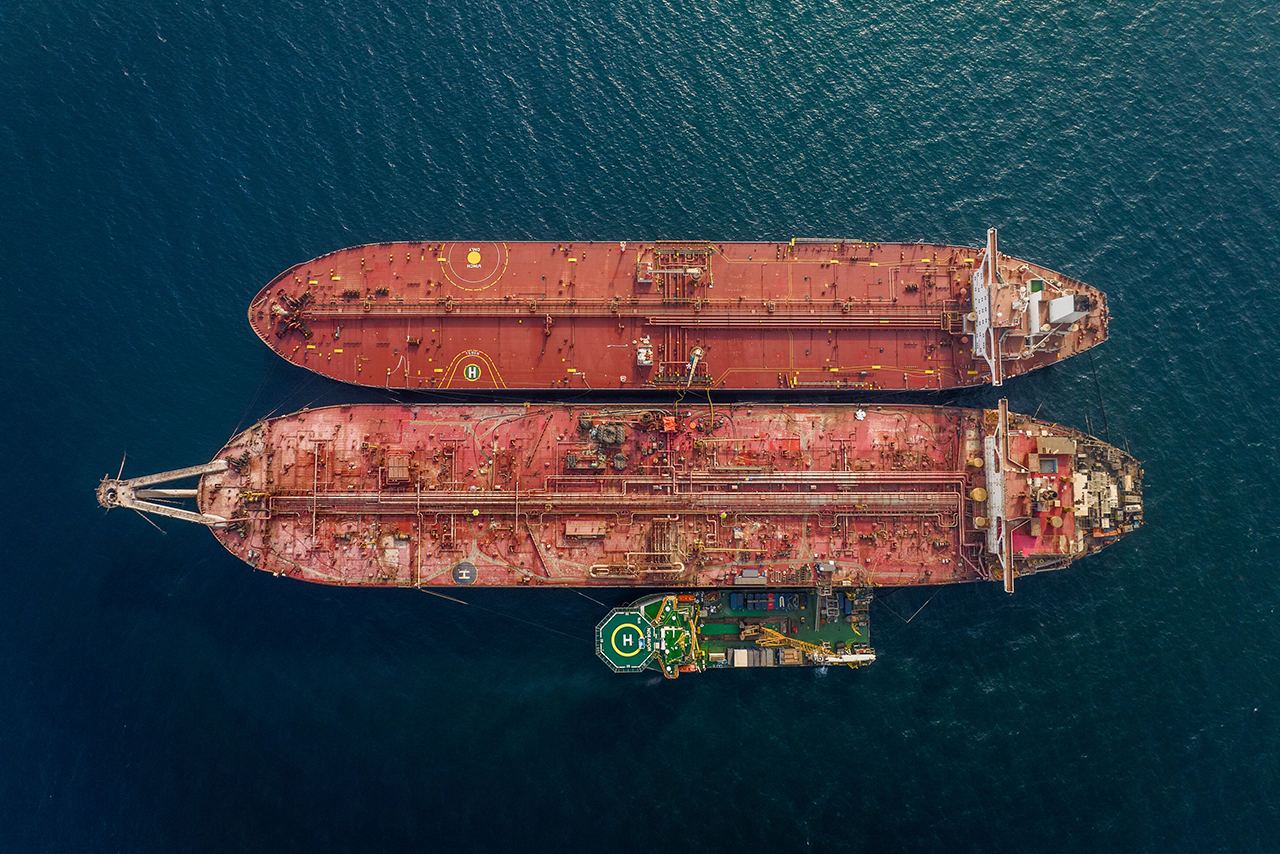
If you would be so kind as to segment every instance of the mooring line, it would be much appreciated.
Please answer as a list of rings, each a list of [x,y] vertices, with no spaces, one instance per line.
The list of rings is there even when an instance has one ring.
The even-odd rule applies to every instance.
[[[1095,357],[1092,348],[1087,352],[1089,352],[1093,377],[1095,388],[1099,403],[1099,407],[1103,420],[1103,427],[1108,441],[1112,441],[1112,435],[1110,431],[1108,419],[1097,370]]]
[[[604,603],[586,594],[581,591],[574,588],[569,588],[575,593],[590,601],[595,603],[603,607],[607,607]]]
[[[459,604],[473,607],[501,618],[515,621],[580,642],[584,641],[582,636],[572,634],[517,616],[500,612],[494,609],[483,606],[473,602],[468,602],[422,587],[414,587],[420,591]]]

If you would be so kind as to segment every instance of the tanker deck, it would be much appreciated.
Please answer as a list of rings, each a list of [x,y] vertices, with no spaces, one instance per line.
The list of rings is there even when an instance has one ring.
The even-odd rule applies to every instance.
[[[419,587],[485,586],[874,587],[999,580],[1011,591],[1016,577],[1061,566],[1109,543],[1141,522],[1141,468],[1128,454],[1075,430],[996,410],[917,406],[751,405],[675,407],[536,405],[486,406],[363,404],[315,409],[263,421],[235,437],[210,463],[176,473],[201,476],[195,490],[155,490],[168,476],[102,481],[98,500],[204,522],[227,549],[255,568],[301,580],[339,585]],[[164,499],[195,498],[196,511],[166,506]]]
[[[1104,294],[1070,277],[999,252],[994,228],[982,248],[923,243],[873,243],[853,240],[801,239],[776,243],[646,242],[409,242],[372,244],[336,251],[283,271],[250,302],[249,321],[257,336],[289,362],[343,382],[396,389],[851,389],[924,390],[993,384],[1081,352],[1107,338],[1108,312]]]

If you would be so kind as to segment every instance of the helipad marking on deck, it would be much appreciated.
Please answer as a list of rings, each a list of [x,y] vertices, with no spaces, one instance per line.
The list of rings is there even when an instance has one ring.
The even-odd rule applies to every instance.
[[[476,568],[470,561],[461,561],[452,568],[452,577],[455,583],[463,585],[471,585],[476,579]]]
[[[467,382],[475,382],[486,377],[492,382],[494,388],[506,388],[507,386],[497,366],[487,353],[476,349],[469,349],[460,352],[452,357],[445,368],[434,370],[444,373],[443,382],[444,386],[453,386],[460,372]],[[470,367],[475,369],[474,377],[469,369]]]
[[[504,243],[492,242],[476,244],[447,244],[442,247],[437,259],[442,263],[441,272],[446,282],[463,291],[474,292],[484,291],[492,287],[504,276],[510,260],[509,247]]]
[[[654,627],[639,608],[631,607],[612,610],[596,628],[595,645],[597,653],[615,672],[638,672],[644,669],[656,653],[657,643]]]
[[[622,623],[615,627],[610,638],[610,643],[615,653],[624,658],[631,658],[644,651],[644,635],[639,626],[634,623]],[[620,647],[618,635],[626,630],[626,634],[622,635]],[[626,647],[626,651],[621,647]]]

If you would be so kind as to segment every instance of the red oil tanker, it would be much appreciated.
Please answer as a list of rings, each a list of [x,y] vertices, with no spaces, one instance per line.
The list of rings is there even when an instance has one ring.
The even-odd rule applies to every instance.
[[[925,243],[880,243],[835,239],[798,239],[781,243],[681,242],[402,242],[371,244],[336,251],[283,271],[252,300],[248,315],[255,333],[284,359],[330,378],[366,386],[400,389],[853,389],[922,390],[995,384],[1083,351],[1107,339],[1108,313],[1104,294],[1070,277],[999,252],[994,228],[981,248]]]
[[[596,647],[614,670],[657,669],[665,674],[719,667],[866,662],[866,606],[872,588],[995,580],[1011,593],[1019,577],[1062,567],[1109,544],[1142,524],[1141,467],[1129,454],[1076,430],[1008,412],[1003,402],[994,410],[879,405],[440,405],[364,404],[321,408],[264,420],[236,436],[207,464],[140,478],[104,478],[96,491],[100,503],[206,524],[226,549],[255,568],[283,577],[335,585],[433,588],[492,587],[668,587],[678,591],[614,613],[601,625]],[[198,476],[194,489],[160,486]]]

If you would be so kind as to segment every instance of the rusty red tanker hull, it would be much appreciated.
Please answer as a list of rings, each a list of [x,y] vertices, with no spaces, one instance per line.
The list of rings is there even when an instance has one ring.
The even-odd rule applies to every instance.
[[[355,246],[313,259],[282,272],[253,299],[248,315],[255,332],[284,359],[342,382],[400,389],[944,389],[993,383],[1059,361],[1105,340],[1108,318],[1105,296],[1087,285],[1041,266],[999,253],[993,229],[982,248],[925,243],[877,243],[849,240],[798,240],[778,243],[686,242],[400,242]]]
[[[1141,467],[1125,453],[1071,429],[996,410],[900,406],[493,406],[367,404],[316,409],[266,420],[235,437],[209,465],[133,481],[105,480],[98,493],[104,505],[156,511],[143,486],[199,473],[198,516],[229,551],[258,569],[301,580],[341,585],[420,587],[478,586],[869,587],[998,580],[1011,590],[1016,576],[1060,567],[1103,546],[1141,523]]]

